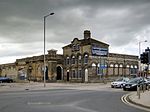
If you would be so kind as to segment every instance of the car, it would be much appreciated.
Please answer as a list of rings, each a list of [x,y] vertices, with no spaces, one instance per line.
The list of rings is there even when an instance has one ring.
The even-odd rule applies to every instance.
[[[147,81],[145,82],[147,87],[148,88],[150,89],[150,77],[149,77],[145,79],[147,79]]]
[[[8,77],[0,77],[0,83],[8,83],[13,82],[13,79],[12,79]]]
[[[146,82],[149,87],[150,87],[150,77],[145,78],[147,79],[147,82]]]
[[[114,88],[122,88],[124,83],[125,83],[130,79],[126,77],[121,77],[115,80],[116,81],[111,82],[111,87]]]
[[[124,91],[129,90],[137,91],[135,90],[137,90],[137,86],[140,85],[141,85],[143,89],[143,85],[147,86],[147,82],[146,78],[141,77],[137,77],[137,78],[130,79],[129,81],[124,84],[123,85],[123,89]]]
[[[131,73],[130,78],[134,78],[138,77],[137,74],[132,74]]]

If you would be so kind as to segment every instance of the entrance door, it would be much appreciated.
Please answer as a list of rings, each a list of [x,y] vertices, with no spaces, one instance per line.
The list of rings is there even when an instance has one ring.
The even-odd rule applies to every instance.
[[[69,81],[69,72],[67,72],[67,81]]]
[[[85,82],[88,82],[88,69],[85,69]]]
[[[60,66],[58,66],[57,69],[57,80],[62,80],[62,70]]]
[[[49,79],[48,74],[48,67],[46,65],[45,77],[46,81],[47,80]]]

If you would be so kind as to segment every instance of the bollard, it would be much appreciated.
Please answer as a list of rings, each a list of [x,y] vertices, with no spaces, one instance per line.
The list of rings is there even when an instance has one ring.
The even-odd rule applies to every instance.
[[[140,98],[140,85],[138,85],[137,88],[137,94],[139,100]]]
[[[145,92],[147,87],[146,88],[146,84],[143,84],[143,94]]]
[[[147,88],[148,92],[149,91],[150,85],[148,83]]]
[[[144,89],[146,92],[147,88],[147,85],[145,84]]]

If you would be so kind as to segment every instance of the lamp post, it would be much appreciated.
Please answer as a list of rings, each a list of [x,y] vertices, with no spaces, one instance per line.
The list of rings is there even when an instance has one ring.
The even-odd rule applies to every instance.
[[[46,23],[45,25],[46,21],[46,18],[49,16],[54,15],[54,13],[50,13],[50,14],[44,16],[44,87],[46,87],[45,81],[46,83],[45,79],[46,80],[45,78],[47,77],[45,76],[46,74],[45,75],[46,70],[45,57],[45,31]]]
[[[146,40],[142,41],[139,41],[139,74],[141,77],[141,62],[140,58],[141,50],[141,43],[146,42],[148,41]]]

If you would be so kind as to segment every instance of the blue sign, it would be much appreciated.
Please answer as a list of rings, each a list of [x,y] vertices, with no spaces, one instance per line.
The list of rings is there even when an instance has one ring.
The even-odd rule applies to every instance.
[[[101,65],[100,68],[102,69],[106,69],[107,67],[107,65]]]
[[[104,48],[96,47],[92,47],[92,55],[105,56],[109,55],[108,54],[108,48]]]

